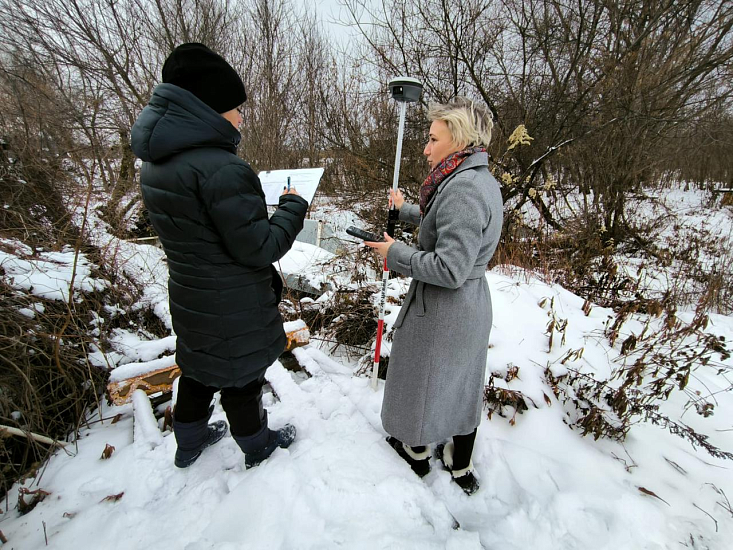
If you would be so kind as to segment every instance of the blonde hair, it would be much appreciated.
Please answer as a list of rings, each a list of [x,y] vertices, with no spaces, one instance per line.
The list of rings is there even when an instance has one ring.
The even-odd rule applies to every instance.
[[[440,120],[446,123],[451,134],[454,144],[463,148],[471,146],[480,146],[489,147],[493,126],[493,115],[489,109],[465,97],[456,97],[452,102],[443,104],[434,103],[429,106],[428,117],[431,121]]]

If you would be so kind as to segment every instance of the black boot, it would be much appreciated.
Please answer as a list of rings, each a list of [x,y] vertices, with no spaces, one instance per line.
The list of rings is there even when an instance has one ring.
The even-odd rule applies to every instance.
[[[430,454],[429,447],[426,447],[424,451],[417,453],[409,446],[405,445],[397,439],[389,435],[386,440],[387,442],[398,454],[402,458],[406,461],[417,475],[422,478],[430,472],[430,465],[429,460]]]
[[[292,443],[296,436],[296,429],[293,425],[287,424],[282,428],[277,430],[272,430],[268,428],[267,417],[265,413],[261,429],[257,433],[246,436],[239,436],[233,435],[233,438],[245,454],[245,467],[248,469],[258,465],[265,460],[274,452],[276,448],[288,448]]]
[[[445,467],[451,474],[453,481],[460,486],[463,491],[469,496],[473,494],[478,490],[480,486],[478,481],[474,474],[474,467],[471,459],[466,467],[458,469],[454,469],[454,463],[453,459],[454,451],[454,443],[451,442],[437,447],[438,456]]]
[[[195,462],[201,454],[204,449],[219,441],[226,434],[227,428],[226,422],[220,420],[208,425],[209,416],[198,421],[185,423],[176,421],[174,413],[173,431],[178,445],[175,455],[174,463],[177,468],[186,468]]]

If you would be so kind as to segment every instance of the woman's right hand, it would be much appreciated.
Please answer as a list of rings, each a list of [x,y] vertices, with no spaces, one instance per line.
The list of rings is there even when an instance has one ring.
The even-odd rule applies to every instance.
[[[284,195],[289,194],[296,195],[300,196],[295,187],[291,187],[289,190],[287,187],[284,187],[281,196]]]
[[[404,197],[402,193],[399,189],[395,191],[394,189],[390,189],[389,204],[390,209],[394,205],[397,210],[400,210],[403,205],[405,201]]]

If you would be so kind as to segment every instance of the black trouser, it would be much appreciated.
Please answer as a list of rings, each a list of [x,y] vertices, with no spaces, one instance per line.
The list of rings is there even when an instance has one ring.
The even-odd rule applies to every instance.
[[[177,399],[174,413],[176,421],[186,423],[199,421],[207,417],[209,406],[214,395],[217,391],[221,391],[221,405],[226,413],[232,436],[247,436],[258,432],[262,426],[262,387],[265,381],[263,373],[259,378],[243,387],[232,387],[218,388],[205,385],[189,377],[181,376],[179,381]]]
[[[477,429],[471,433],[466,435],[459,435],[453,436],[454,447],[453,464],[453,470],[460,470],[469,466],[474,446]],[[421,453],[426,450],[426,446],[418,446],[416,447],[410,447],[413,452],[417,453]]]

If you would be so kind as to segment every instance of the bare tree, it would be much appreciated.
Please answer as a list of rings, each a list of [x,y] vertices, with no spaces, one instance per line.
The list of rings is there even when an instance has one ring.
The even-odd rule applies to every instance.
[[[65,113],[77,141],[81,140],[87,148],[86,159],[94,162],[97,168],[93,172],[104,184],[112,196],[106,207],[110,221],[120,221],[138,202],[135,197],[136,184],[133,155],[129,147],[130,129],[141,109],[146,105],[154,85],[158,82],[162,62],[173,46],[185,41],[205,42],[224,50],[229,37],[236,34],[238,19],[227,3],[214,0],[131,0],[124,2],[113,0],[92,1],[80,0],[1,0],[0,5],[0,31],[3,37],[2,52],[17,56],[21,53],[43,78],[57,87],[54,110],[56,114]],[[74,151],[78,145],[64,144]]]
[[[627,195],[672,166],[675,159],[663,155],[680,124],[702,118],[710,109],[730,109],[731,84],[721,77],[731,69],[733,5],[719,0],[666,0],[654,3],[637,0],[578,0],[570,3],[557,0],[458,0],[428,0],[416,4],[401,0],[381,3],[375,10],[365,0],[345,0],[354,26],[360,30],[367,45],[360,60],[373,68],[374,79],[397,74],[415,75],[425,83],[426,99],[444,101],[456,95],[468,95],[483,101],[497,116],[497,139],[492,150],[496,176],[503,176],[508,225],[513,223],[526,203],[533,203],[547,224],[558,229],[564,224],[546,197],[554,193],[577,189],[593,193],[588,210],[607,240],[621,241],[629,231],[624,216]],[[529,145],[511,148],[506,142],[520,124],[526,129]]]

